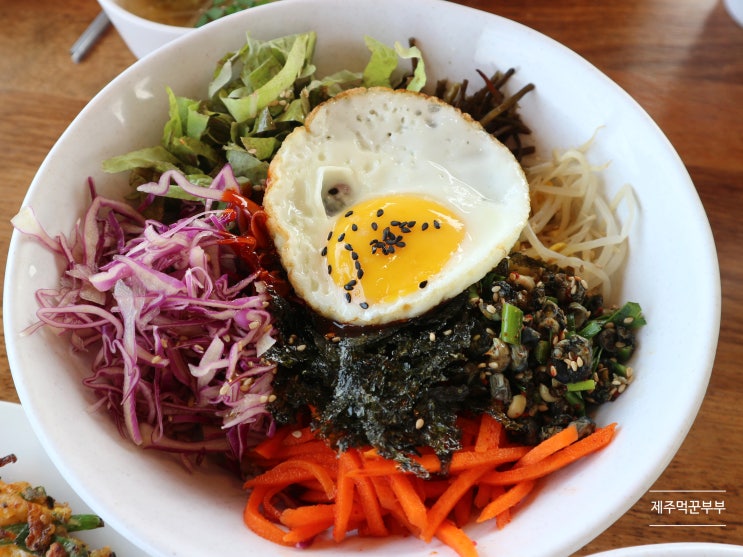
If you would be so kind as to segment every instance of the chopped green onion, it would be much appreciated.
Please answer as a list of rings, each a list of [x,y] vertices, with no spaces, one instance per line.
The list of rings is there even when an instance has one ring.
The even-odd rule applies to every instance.
[[[580,413],[583,413],[585,410],[585,404],[581,395],[580,392],[573,391],[569,391],[565,393],[565,397],[566,401]]]
[[[590,391],[596,388],[596,382],[592,379],[585,380],[566,384],[568,392]]]
[[[629,360],[634,351],[634,345],[627,345],[616,349],[614,353],[618,361],[625,362]]]
[[[646,320],[642,314],[641,306],[635,302],[627,302],[622,307],[610,314],[602,316],[587,322],[585,326],[580,330],[579,335],[585,338],[590,339],[600,333],[606,323],[610,322],[616,325],[621,325],[632,329],[636,329],[647,324]]]
[[[627,378],[627,366],[624,365],[616,361],[612,360],[608,361],[608,366],[612,373]]]
[[[640,305],[635,302],[627,302],[618,310],[611,315],[607,321],[633,329],[639,328],[647,323],[642,313]]]
[[[79,514],[70,516],[69,520],[65,524],[65,529],[69,532],[91,530],[105,526],[103,520],[98,516],[94,514]]]
[[[551,345],[549,341],[544,340],[540,340],[537,344],[534,351],[534,356],[538,363],[542,364],[546,364],[549,358]]]
[[[523,313],[521,309],[516,306],[509,303],[504,303],[502,308],[501,317],[501,322],[500,340],[506,343],[515,345],[520,343],[522,325],[523,323]]]

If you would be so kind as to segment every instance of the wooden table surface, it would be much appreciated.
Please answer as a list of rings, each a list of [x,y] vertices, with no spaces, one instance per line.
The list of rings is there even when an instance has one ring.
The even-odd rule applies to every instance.
[[[693,494],[648,492],[623,516],[576,555],[648,543],[701,541],[743,544],[743,416],[740,405],[743,398],[743,158],[743,29],[735,24],[718,0],[623,0],[619,2],[598,2],[594,0],[474,0],[458,2],[521,22],[565,44],[599,68],[635,98],[665,132],[687,166],[711,222],[720,261],[723,299],[720,341],[706,398],[686,441],[652,490],[706,490]],[[51,146],[83,106],[108,82],[136,60],[111,28],[81,64],[72,63],[68,48],[98,12],[96,0],[39,0],[20,2],[0,1],[0,19],[5,26],[0,38],[0,194],[5,201],[0,205],[0,256],[4,265],[11,231],[10,218],[15,214],[35,173]],[[18,401],[3,346],[0,356],[0,400]],[[682,513],[676,499],[706,507],[695,516]],[[673,514],[658,515],[657,504],[675,502]],[[704,526],[656,527],[659,522],[688,524],[691,520]],[[580,520],[580,516],[562,517],[557,510],[556,520]],[[694,329],[693,301],[690,305],[689,326]],[[688,272],[705,272],[692,264]]]

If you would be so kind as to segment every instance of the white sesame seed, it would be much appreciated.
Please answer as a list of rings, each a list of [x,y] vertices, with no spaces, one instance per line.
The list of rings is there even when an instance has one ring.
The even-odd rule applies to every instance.
[[[269,397],[266,395],[262,395],[259,400],[261,401],[259,402],[264,404],[268,402]]]
[[[298,346],[297,345],[297,350],[301,352],[306,350],[307,346],[306,344],[302,344]]]
[[[576,360],[576,363],[578,367],[582,367],[584,365],[584,361],[579,355]]]
[[[277,400],[277,396],[274,394],[270,394],[272,395],[269,395],[267,400],[271,403],[276,401]]]
[[[415,426],[416,430],[418,430],[422,429],[425,423],[423,419],[421,418],[420,418],[416,421]]]
[[[485,307],[486,311],[491,314],[495,314],[496,312],[496,307],[491,304],[490,304]]]
[[[449,336],[451,335],[453,331],[450,329],[448,329],[443,332],[444,336]]]
[[[436,339],[436,334],[434,332],[430,332],[429,335],[429,341],[434,342]]]
[[[300,430],[296,430],[291,433],[291,434],[294,438],[298,439],[302,437],[302,433]]]
[[[248,326],[250,330],[254,330],[258,328],[260,325],[260,321],[256,321],[258,320],[254,321],[251,321]]]

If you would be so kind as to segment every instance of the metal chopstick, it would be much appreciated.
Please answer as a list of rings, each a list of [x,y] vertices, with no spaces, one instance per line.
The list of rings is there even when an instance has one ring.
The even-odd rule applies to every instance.
[[[105,12],[101,11],[80,36],[75,42],[70,49],[71,56],[74,63],[79,63],[85,56],[90,49],[97,41],[110,24],[110,22]]]

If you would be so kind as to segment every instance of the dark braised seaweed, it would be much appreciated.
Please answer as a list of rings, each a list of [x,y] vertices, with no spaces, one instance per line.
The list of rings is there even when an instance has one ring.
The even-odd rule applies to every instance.
[[[470,289],[420,318],[382,328],[361,330],[334,327],[298,303],[276,296],[272,304],[280,339],[265,356],[278,364],[271,410],[280,424],[307,419],[339,449],[370,445],[405,468],[425,475],[411,460],[419,447],[431,447],[446,466],[460,442],[457,415],[489,412],[504,424],[511,438],[521,443],[535,444],[577,420],[584,434],[592,431],[591,408],[618,397],[632,380],[632,369],[625,365],[636,345],[635,332],[645,322],[638,305],[630,302],[617,310],[605,310],[601,296],[588,293],[586,283],[574,274],[515,253]]]

